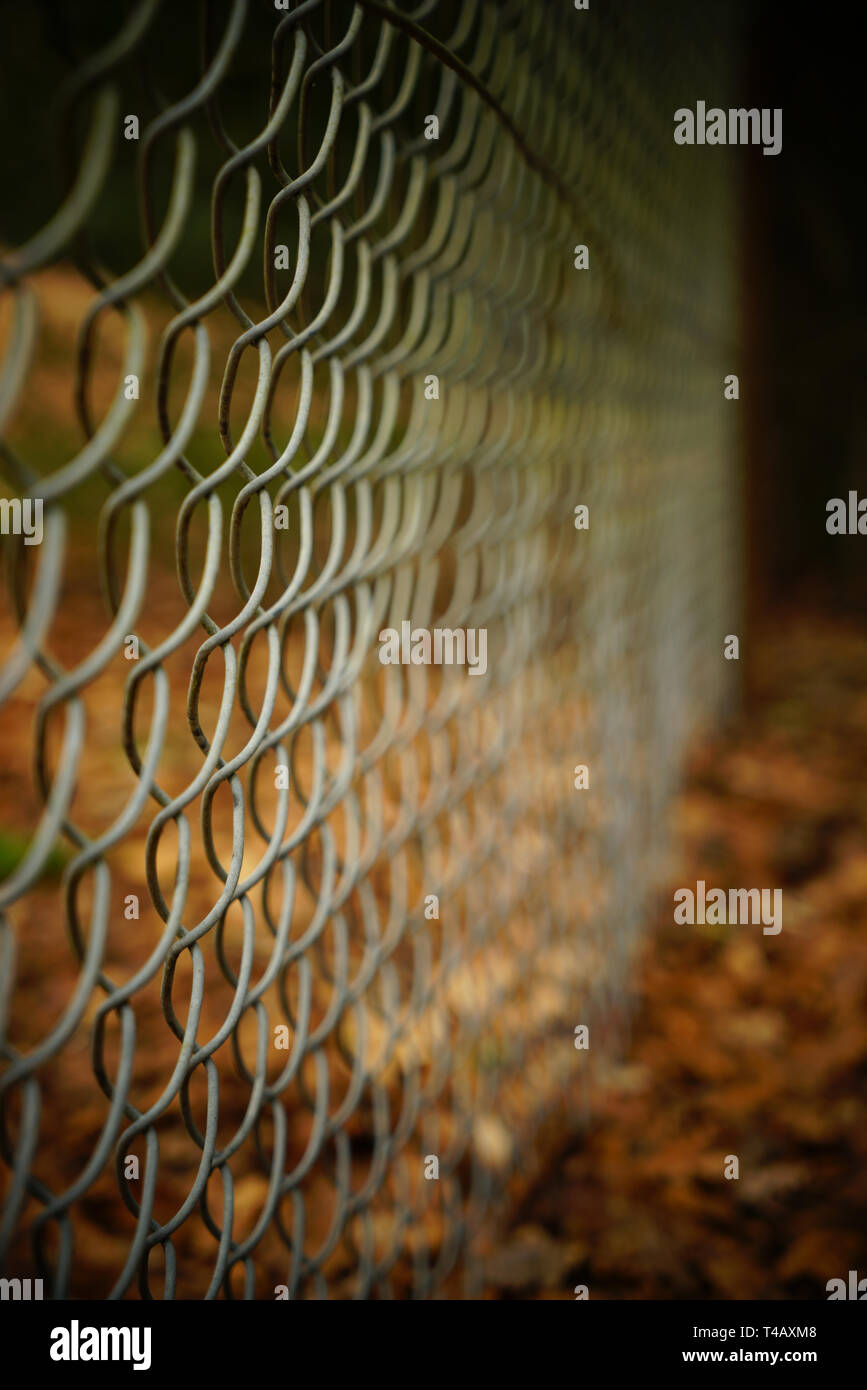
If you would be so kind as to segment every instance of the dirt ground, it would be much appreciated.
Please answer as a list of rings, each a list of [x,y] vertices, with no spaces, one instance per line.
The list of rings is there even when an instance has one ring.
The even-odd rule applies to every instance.
[[[864,1091],[867,1065],[867,635],[856,627],[815,614],[774,623],[761,643],[755,709],[738,718],[720,740],[697,751],[675,813],[679,866],[649,931],[637,976],[631,1043],[618,1069],[593,1099],[586,1131],[567,1146],[521,1207],[508,1238],[487,1260],[488,1285],[505,1298],[575,1299],[578,1284],[594,1299],[825,1299],[828,1280],[867,1273],[867,1132]],[[782,888],[782,930],[764,935],[761,925],[681,926],[673,921],[673,891],[703,878],[710,887]],[[738,1158],[739,1178],[723,1176],[731,1155]]]

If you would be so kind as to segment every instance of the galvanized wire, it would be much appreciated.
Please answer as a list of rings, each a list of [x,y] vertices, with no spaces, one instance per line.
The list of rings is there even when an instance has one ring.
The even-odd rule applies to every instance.
[[[731,74],[732,25],[713,9],[713,43],[697,51],[659,8],[577,12],[567,4],[418,3],[203,4],[199,66],[171,100],[149,73],[175,40],[171,7],[137,0],[117,32],[72,70],[57,98],[63,188],[54,213],[0,265],[8,311],[0,397],[3,466],[16,495],[44,499],[43,544],[5,536],[10,642],[0,688],[23,764],[12,768],[3,826],[20,814],[27,845],[1,886],[0,1151],[7,1176],[0,1244],[7,1272],[43,1276],[52,1296],[235,1297],[384,1296],[484,1287],[483,1241],[532,1167],[546,1126],[574,1123],[586,1056],[572,1046],[574,1025],[590,1023],[594,1062],[615,1056],[608,1036],[665,843],[664,816],[691,734],[728,696],[722,637],[737,629],[735,407],[723,399],[723,375],[737,369],[735,191],[728,154],[676,148],[670,125],[684,85],[710,97]],[[63,284],[91,297],[61,346],[79,441],[39,440],[21,415],[46,345],[39,325]],[[487,630],[488,672],[380,665],[378,633],[411,626]],[[126,170],[137,201],[142,250],[92,234]],[[99,804],[89,756],[108,744],[112,812]],[[31,1037],[32,1001],[56,972],[49,1029]],[[264,33],[256,112],[238,74]],[[99,1223],[114,1237],[91,1278],[79,1275]],[[86,629],[86,648],[68,665],[57,628]],[[589,766],[590,789],[574,789],[574,765]],[[123,139],[127,114],[140,117],[139,138]],[[577,244],[589,246],[590,269],[575,269]],[[589,506],[589,530],[572,524],[577,505]],[[59,885],[49,873],[59,846],[65,856]],[[123,914],[140,885],[140,916]]]

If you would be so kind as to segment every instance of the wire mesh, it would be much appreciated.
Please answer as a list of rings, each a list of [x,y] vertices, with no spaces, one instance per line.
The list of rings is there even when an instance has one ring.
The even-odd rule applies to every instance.
[[[736,366],[736,192],[726,151],[702,159],[672,143],[672,114],[685,87],[711,97],[731,75],[731,21],[709,6],[711,41],[699,52],[657,6],[578,12],[570,4],[481,3],[204,3],[199,9],[135,0],[124,19],[48,14],[36,58],[22,38],[20,80],[41,102],[52,74],[59,185],[50,178],[49,124],[36,116],[10,215],[25,232],[3,251],[2,461],[10,497],[43,501],[41,544],[5,534],[3,838],[0,1118],[3,1272],[44,1278],[47,1297],[427,1297],[443,1290],[484,1291],[484,1247],[554,1130],[575,1122],[587,1065],[615,1057],[612,1026],[665,841],[664,815],[691,733],[729,697],[722,637],[738,628],[734,412],[721,383]],[[381,662],[380,633],[425,629],[486,633],[486,667]],[[572,1046],[576,1025],[591,1026],[590,1052]]]

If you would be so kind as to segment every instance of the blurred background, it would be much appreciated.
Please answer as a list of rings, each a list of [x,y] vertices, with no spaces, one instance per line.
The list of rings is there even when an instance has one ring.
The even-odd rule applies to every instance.
[[[865,268],[858,231],[864,207],[864,169],[860,149],[857,58],[842,26],[818,20],[810,5],[749,6],[744,90],[762,92],[761,105],[783,106],[786,136],[781,156],[745,162],[745,232],[749,271],[745,281],[745,321],[753,364],[760,373],[761,388],[748,396],[748,470],[751,535],[751,596],[755,613],[792,599],[821,599],[829,608],[864,611],[864,567],[858,537],[829,537],[824,526],[826,500],[864,486],[864,415],[861,330],[865,306]]]
[[[495,1270],[505,1296],[563,1297],[563,1265],[589,1286],[591,1298],[822,1299],[828,1280],[867,1268],[867,794],[867,554],[864,537],[828,535],[826,502],[853,489],[866,496],[864,353],[867,270],[863,249],[865,169],[858,51],[844,10],[757,2],[743,7],[742,105],[783,108],[783,149],[779,157],[740,156],[742,184],[744,372],[741,378],[746,538],[746,641],[740,645],[744,697],[723,737],[695,746],[687,785],[673,812],[675,862],[634,978],[636,1010],[624,1072],[598,1098],[586,1136],[569,1148],[535,1192]],[[672,922],[670,893],[701,878],[716,884],[775,884],[783,887],[783,930],[777,939],[724,928],[695,928],[691,943]],[[724,1154],[740,1155],[740,1180],[720,1181]],[[695,23],[693,6],[678,7],[682,25]]]

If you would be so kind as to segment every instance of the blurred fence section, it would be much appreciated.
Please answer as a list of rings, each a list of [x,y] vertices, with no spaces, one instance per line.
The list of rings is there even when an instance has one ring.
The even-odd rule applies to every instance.
[[[727,696],[723,636],[738,629],[734,405],[723,399],[723,375],[736,369],[734,194],[728,152],[679,149],[671,139],[676,106],[729,92],[732,34],[712,6],[701,52],[654,6],[577,11],[568,3],[348,3],[163,5],[141,0],[127,7],[35,7],[23,18],[10,81],[22,119],[5,125],[4,188],[14,176],[2,257],[4,548],[0,1083],[4,1274],[42,1277],[49,1297],[374,1297],[484,1288],[484,1239],[531,1170],[548,1129],[573,1122],[587,1065],[603,1063],[688,736]],[[382,664],[380,632],[485,631],[485,663]],[[42,535],[14,534],[21,499],[42,502]],[[573,1045],[580,1024],[591,1026],[589,1053]]]

